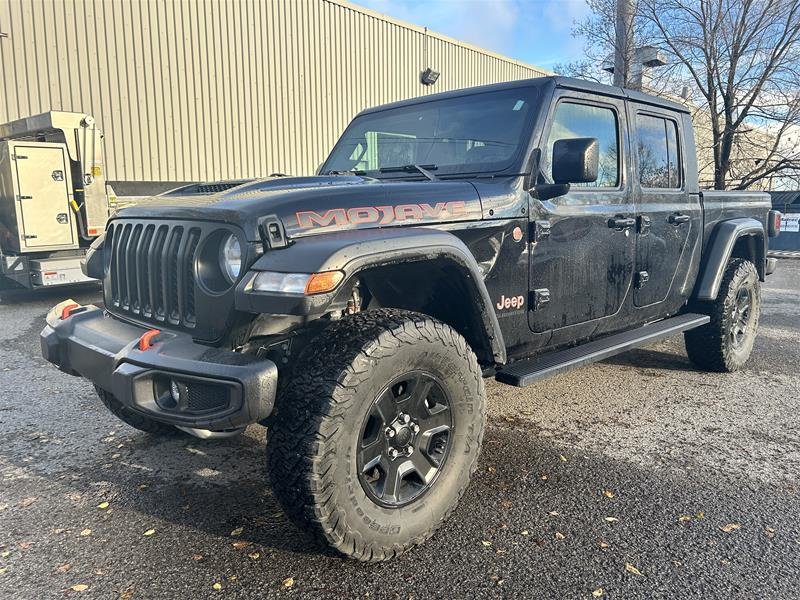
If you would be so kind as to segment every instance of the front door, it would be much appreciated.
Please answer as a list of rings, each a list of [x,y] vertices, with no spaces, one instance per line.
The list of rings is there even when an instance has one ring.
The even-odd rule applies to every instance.
[[[636,244],[636,260],[633,297],[635,306],[640,308],[663,302],[666,312],[681,306],[690,291],[680,289],[680,283],[675,283],[675,273],[687,271],[700,233],[702,213],[698,195],[688,193],[684,181],[683,157],[681,152],[683,135],[681,123],[669,112],[642,105],[629,104],[636,170],[633,185],[636,193],[638,209]]]
[[[626,188],[625,158],[627,145],[625,105],[621,99],[591,96],[574,92],[565,92],[556,97],[543,133],[541,175],[545,182],[551,181],[553,143],[559,139],[589,137],[598,139],[600,147],[599,173],[596,181],[586,184],[573,184],[567,194],[550,200],[532,200],[530,215],[532,230],[530,254],[530,298],[529,325],[534,332],[542,332],[583,324],[589,336],[595,321],[619,313],[631,285],[633,268],[635,231],[634,205]]]

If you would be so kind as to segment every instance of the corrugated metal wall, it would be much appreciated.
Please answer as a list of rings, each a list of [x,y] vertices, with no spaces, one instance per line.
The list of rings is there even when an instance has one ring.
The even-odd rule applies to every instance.
[[[366,107],[418,95],[498,81],[539,76],[543,71],[338,0],[128,0],[0,0],[0,85],[0,123],[53,109],[91,113],[105,133],[108,180],[206,180],[262,176],[273,172],[312,173],[355,113]],[[419,84],[420,71],[429,66],[442,73],[432,88]]]

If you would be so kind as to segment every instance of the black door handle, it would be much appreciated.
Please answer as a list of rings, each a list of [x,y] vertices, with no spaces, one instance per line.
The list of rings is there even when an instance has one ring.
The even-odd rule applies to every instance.
[[[685,215],[678,213],[669,216],[669,223],[674,225],[678,225],[689,222],[692,218],[688,215]]]
[[[608,227],[614,229],[622,231],[622,230],[629,229],[635,226],[636,222],[635,218],[631,218],[619,216],[612,217],[608,221]]]

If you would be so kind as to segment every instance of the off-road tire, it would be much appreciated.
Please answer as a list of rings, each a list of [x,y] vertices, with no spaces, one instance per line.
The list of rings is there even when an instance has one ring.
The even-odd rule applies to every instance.
[[[476,468],[486,420],[485,389],[477,359],[463,337],[446,324],[417,313],[393,309],[380,309],[349,316],[329,326],[301,355],[291,377],[282,386],[267,443],[268,470],[274,495],[292,520],[328,548],[361,561],[375,562],[389,559],[429,538],[454,510]],[[365,419],[388,384],[409,372],[418,373],[423,370],[439,378],[451,396],[452,440],[447,457],[429,488],[410,504],[394,507],[382,506],[370,498],[359,478],[356,458]]]
[[[164,436],[169,435],[175,435],[179,432],[175,427],[153,420],[137,413],[126,407],[110,393],[99,387],[95,386],[99,398],[109,411],[121,420],[130,426],[138,430],[154,435]]]
[[[693,309],[712,317],[709,324],[684,332],[684,340],[688,356],[694,365],[705,370],[719,372],[732,372],[741,369],[750,357],[757,331],[760,313],[761,300],[759,279],[755,265],[746,259],[736,258],[730,260],[722,280],[716,301],[699,303]],[[747,327],[741,342],[737,345],[731,332],[734,326],[737,313],[737,300],[740,290],[745,290],[750,298],[750,312]]]

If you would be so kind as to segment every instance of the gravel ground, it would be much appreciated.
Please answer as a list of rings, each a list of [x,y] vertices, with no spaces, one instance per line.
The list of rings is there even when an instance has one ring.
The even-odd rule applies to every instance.
[[[749,367],[738,374],[716,375],[692,370],[679,337],[555,378],[525,391],[489,383],[490,421],[479,471],[455,514],[430,542],[390,563],[369,566],[318,553],[284,517],[264,483],[264,430],[255,426],[234,440],[205,442],[189,437],[156,439],[125,427],[104,410],[88,382],[62,374],[39,357],[38,336],[46,309],[60,299],[60,293],[19,297],[0,305],[0,598],[175,598],[227,597],[402,598],[452,597],[633,598],[682,597],[798,598],[800,589],[800,260],[784,260],[765,286],[761,329]],[[97,301],[95,291],[72,293],[81,302]]]

